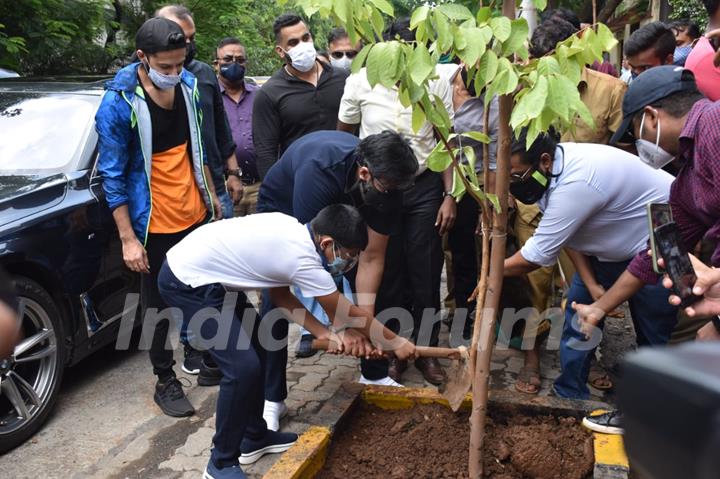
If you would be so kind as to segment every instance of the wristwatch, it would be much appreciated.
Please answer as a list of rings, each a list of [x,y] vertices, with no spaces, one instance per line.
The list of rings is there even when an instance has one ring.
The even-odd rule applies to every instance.
[[[229,176],[234,176],[238,178],[242,178],[242,170],[239,168],[235,169],[226,169],[225,172],[225,176],[226,180]]]

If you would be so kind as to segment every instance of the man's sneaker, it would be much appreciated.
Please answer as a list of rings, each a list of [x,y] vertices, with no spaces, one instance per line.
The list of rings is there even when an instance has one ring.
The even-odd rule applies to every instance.
[[[297,358],[305,358],[314,356],[318,351],[312,348],[312,341],[315,339],[313,335],[309,334],[302,335],[300,340],[295,354]]]
[[[281,453],[286,451],[298,440],[298,435],[294,433],[285,433],[268,430],[265,436],[260,440],[255,440],[243,439],[241,446],[241,454],[239,459],[240,465],[247,465],[252,464],[259,460],[262,456],[272,453]]]
[[[242,470],[239,465],[223,468],[216,467],[210,459],[203,475],[203,479],[247,479],[246,474]]]
[[[197,381],[198,385],[207,387],[210,386],[215,386],[219,385],[223,375],[219,367],[215,366],[211,366],[207,364],[205,360],[203,360],[201,366]]]
[[[361,384],[368,385],[390,386],[395,387],[404,387],[403,385],[397,382],[388,376],[384,378],[377,380],[370,380],[361,375],[361,376],[358,382]]]
[[[582,423],[585,427],[593,431],[608,434],[613,434],[620,435],[624,434],[624,430],[622,427],[622,414],[616,410],[605,413],[594,415],[589,415],[584,417]]]
[[[192,415],[196,412],[187,398],[182,388],[182,385],[177,378],[173,377],[164,383],[158,382],[156,385],[156,391],[154,395],[155,402],[166,415],[174,417],[187,417]]]
[[[184,352],[184,359],[183,363],[181,367],[183,371],[187,374],[196,375],[200,372],[203,355],[203,352],[197,350],[188,345],[185,345]]]
[[[280,419],[287,415],[288,409],[284,402],[275,402],[266,400],[264,403],[263,417],[267,424],[267,428],[272,431],[278,431]]]

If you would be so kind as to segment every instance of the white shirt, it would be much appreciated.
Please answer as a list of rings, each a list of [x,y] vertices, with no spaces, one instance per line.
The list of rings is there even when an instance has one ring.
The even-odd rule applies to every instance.
[[[347,78],[338,116],[340,121],[347,124],[360,124],[359,137],[362,138],[388,130],[396,132],[407,138],[418,160],[419,168],[417,176],[424,172],[426,168],[426,160],[436,145],[434,133],[430,124],[427,120],[416,134],[412,128],[412,108],[406,108],[400,103],[398,89],[390,89],[380,84],[371,89],[366,73],[366,68],[362,68],[358,73],[352,74]],[[441,98],[451,120],[453,119],[453,112],[452,91],[447,80],[441,78],[429,81],[429,92],[431,100],[434,94]]]
[[[297,286],[306,297],[325,296],[338,290],[331,275],[325,270],[307,227],[292,217],[278,212],[257,214],[218,221],[201,226],[168,251],[167,256],[168,265],[177,278],[189,286],[196,287],[217,283],[232,289],[247,290],[291,286]]]
[[[561,143],[556,151],[553,166],[553,174],[560,176],[552,178],[547,192],[537,204],[544,214],[535,233],[520,250],[524,259],[541,267],[554,264],[562,247],[568,247],[604,262],[618,262],[628,260],[647,247],[649,233],[646,206],[650,202],[667,203],[669,195],[670,186],[674,178],[664,171],[651,168],[634,155],[613,147],[597,144]]]

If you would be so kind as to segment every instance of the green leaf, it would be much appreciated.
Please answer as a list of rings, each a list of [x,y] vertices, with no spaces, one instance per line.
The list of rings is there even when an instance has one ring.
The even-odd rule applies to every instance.
[[[463,50],[467,48],[468,44],[467,40],[463,32],[463,29],[456,26],[452,24],[452,29],[454,40],[454,48],[458,51]]]
[[[525,124],[529,120],[535,119],[540,116],[545,105],[546,99],[548,92],[548,82],[546,77],[541,76],[536,83],[517,103],[514,108],[510,123],[514,129]]]
[[[399,78],[398,71],[401,66],[402,53],[399,42],[395,41],[376,43],[368,55],[367,66],[367,78],[372,88],[378,83],[388,88],[392,88],[397,82]]]
[[[375,9],[371,9],[371,21],[374,32],[380,39],[384,30],[384,20],[379,10]]]
[[[348,19],[352,13],[352,7],[351,0],[336,0],[334,3],[334,13],[342,23],[347,23]]]
[[[496,54],[491,50],[486,50],[482,56],[479,63],[477,75],[475,79],[475,88],[477,92],[482,91],[486,84],[490,83],[496,76],[498,68],[498,59]]]
[[[484,41],[485,37],[483,32],[478,28],[461,28],[460,30],[466,41],[466,48],[459,50],[458,55],[466,65],[471,66],[475,65],[486,50],[486,45]]]
[[[490,193],[485,193],[485,195],[486,199],[490,201],[490,202],[493,206],[496,212],[497,213],[501,213],[501,207],[497,195]]]
[[[437,41],[441,52],[445,52],[451,48],[453,41],[449,22],[448,18],[437,10],[433,11],[433,17],[435,21],[436,30],[438,35],[438,39]]]
[[[430,10],[429,6],[423,5],[414,10],[411,17],[410,24],[410,29],[415,29],[419,24],[424,22],[428,17]]]
[[[356,73],[362,68],[367,57],[369,53],[373,46],[373,44],[366,44],[362,49],[355,58],[352,63],[351,68],[352,73]]]
[[[515,52],[524,45],[528,37],[529,29],[527,22],[524,18],[511,21],[511,33],[508,39],[503,42],[503,54],[508,55]]]
[[[550,76],[548,79],[548,95],[546,103],[547,107],[565,121],[569,122],[569,111],[571,94],[568,93],[568,88],[577,90],[575,86],[566,77],[558,76]]]
[[[386,0],[369,0],[375,7],[383,13],[391,17],[395,16],[394,15],[394,10],[392,5]]]
[[[441,123],[442,124],[438,125],[443,127],[449,131],[452,127],[452,122],[450,119],[449,114],[442,99],[438,95],[433,95],[432,103],[434,108],[440,117],[441,119]]]
[[[580,118],[589,128],[594,129],[595,125],[592,115],[590,111],[584,103],[578,98],[574,105],[577,114]]]
[[[539,75],[546,75],[544,76],[559,74],[561,73],[559,62],[552,56],[545,56],[540,58],[537,65],[537,70],[536,70]]]
[[[462,137],[467,137],[479,142],[486,143],[484,144],[489,144],[491,141],[490,137],[481,132],[473,131],[469,132],[466,132],[461,134]]]
[[[435,64],[432,59],[427,49],[424,44],[420,43],[415,47],[410,56],[407,67],[409,71],[411,80],[417,85],[422,85],[423,83],[434,71]]]
[[[506,17],[495,17],[490,20],[490,25],[492,29],[497,40],[501,42],[505,42],[511,36],[512,30],[511,21]]]
[[[437,10],[441,12],[445,15],[452,20],[465,20],[474,18],[470,10],[466,7],[462,5],[453,3],[443,3],[438,6]]]
[[[414,132],[418,132],[424,124],[426,120],[426,116],[422,109],[420,104],[413,104],[412,115],[412,127]]]
[[[401,104],[404,108],[409,108],[412,106],[412,102],[410,100],[409,92],[407,88],[404,88],[402,84],[401,85],[399,89],[399,100]]]
[[[601,47],[603,51],[610,51],[616,46],[618,42],[611,30],[605,25],[601,23],[597,27],[597,40]]]
[[[492,13],[492,9],[489,7],[483,7],[478,10],[476,18],[478,24],[486,22],[490,17]]]
[[[442,172],[446,170],[452,163],[452,159],[442,143],[438,143],[431,153],[428,157],[426,162],[428,167],[431,171],[438,172]]]
[[[463,197],[466,192],[466,188],[460,173],[457,168],[453,168],[453,182],[451,195],[456,201],[460,201]],[[465,165],[460,165],[461,168]]]
[[[545,10],[547,6],[547,0],[534,0],[534,5],[535,7],[538,11]]]

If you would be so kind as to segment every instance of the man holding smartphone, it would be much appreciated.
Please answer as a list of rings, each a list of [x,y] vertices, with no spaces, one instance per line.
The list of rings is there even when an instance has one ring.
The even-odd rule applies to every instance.
[[[641,159],[657,169],[671,162],[680,169],[671,188],[669,201],[674,220],[678,227],[683,248],[690,249],[703,238],[720,242],[720,193],[716,187],[720,174],[720,104],[709,101],[699,92],[692,72],[676,66],[664,66],[651,69],[637,77],[629,87],[623,103],[624,122],[610,143],[614,143],[634,139]],[[589,305],[577,304],[575,308],[582,324],[598,324],[605,314],[618,306],[648,284],[655,284],[660,276],[652,270],[652,259],[642,250],[631,262],[612,287],[597,301]],[[593,429],[597,424],[602,429],[610,420],[618,424],[618,414],[610,413],[594,418],[586,418],[585,424]],[[720,246],[716,246],[711,261],[713,265],[720,265]]]
[[[666,202],[673,177],[664,171],[653,169],[625,151],[599,144],[559,143],[553,130],[540,135],[527,149],[525,131],[512,142],[510,191],[517,200],[527,204],[536,203],[543,213],[539,226],[533,235],[516,254],[505,260],[505,276],[520,276],[554,263],[563,247],[582,253],[582,258],[590,258],[577,263],[578,271],[571,280],[560,347],[562,372],[553,387],[558,396],[577,399],[589,399],[587,384],[591,358],[600,341],[599,322],[590,326],[578,321],[572,307],[574,302],[582,303],[591,300],[590,285],[598,282],[604,289],[612,286],[636,254],[647,250],[648,232],[646,214],[646,203]],[[669,293],[657,280],[636,292],[630,301],[630,309],[640,345],[666,344],[676,323],[676,308],[668,304]]]

